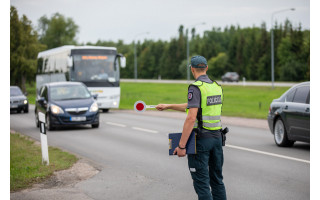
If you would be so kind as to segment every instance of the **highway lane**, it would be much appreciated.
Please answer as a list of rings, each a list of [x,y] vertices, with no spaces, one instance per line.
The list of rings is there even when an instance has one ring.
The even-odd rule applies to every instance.
[[[91,160],[100,166],[101,172],[94,177],[75,186],[80,189],[93,199],[185,199],[196,199],[192,184],[192,180],[188,171],[186,158],[168,157],[168,145],[167,132],[180,132],[183,122],[183,118],[151,116],[146,113],[141,114],[112,111],[108,113],[101,113],[100,128],[92,129],[88,126],[69,129],[61,129],[48,132],[48,145],[56,146],[75,153]],[[224,149],[225,156],[224,175],[228,199],[310,199],[310,194],[310,153],[309,144],[299,143],[292,148],[279,148],[275,146],[272,136],[268,130],[228,125],[230,129],[227,138],[227,145]],[[29,114],[10,114],[10,128],[39,140],[39,129],[35,128],[33,108],[31,107]]]

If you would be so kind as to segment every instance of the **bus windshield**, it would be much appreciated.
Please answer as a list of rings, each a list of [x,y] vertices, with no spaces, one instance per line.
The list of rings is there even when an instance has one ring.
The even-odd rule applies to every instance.
[[[115,60],[115,55],[88,55],[83,54],[79,55],[74,55],[73,58],[74,68],[73,73],[69,74],[71,75],[71,80],[73,81],[88,82],[118,82],[119,80],[119,75],[118,66],[114,64]]]

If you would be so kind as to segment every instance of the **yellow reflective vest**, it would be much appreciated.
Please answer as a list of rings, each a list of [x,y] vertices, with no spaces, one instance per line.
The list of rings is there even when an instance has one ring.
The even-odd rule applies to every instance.
[[[208,83],[200,81],[197,81],[191,84],[192,85],[196,86],[200,89],[201,95],[201,107],[198,112],[197,116],[197,120],[195,123],[194,128],[202,127],[203,128],[209,130],[218,130],[222,128],[221,121],[221,115],[223,98],[223,94],[221,86],[214,81],[213,83]],[[189,109],[186,109],[187,113],[188,113]]]

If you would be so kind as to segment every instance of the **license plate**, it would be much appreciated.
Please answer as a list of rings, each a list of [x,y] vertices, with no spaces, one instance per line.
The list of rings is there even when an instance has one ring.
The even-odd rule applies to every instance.
[[[70,121],[86,121],[86,117],[72,117],[71,116]]]
[[[17,108],[19,106],[17,105],[10,105],[10,108]]]

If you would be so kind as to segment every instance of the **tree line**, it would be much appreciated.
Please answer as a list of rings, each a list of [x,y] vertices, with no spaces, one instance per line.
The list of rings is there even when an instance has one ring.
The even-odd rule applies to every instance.
[[[202,55],[207,58],[209,67],[208,74],[212,79],[220,79],[223,74],[229,71],[238,72],[240,76],[250,80],[271,81],[271,42],[270,31],[266,29],[266,24],[262,23],[259,27],[249,27],[243,28],[233,25],[222,28],[214,27],[210,30],[205,31],[202,35],[196,33],[196,29],[192,29],[189,38],[189,46],[190,58],[194,55]],[[83,45],[112,46],[117,48],[119,52],[127,57],[127,68],[121,68],[121,78],[134,78],[134,43],[126,44],[122,40],[114,41],[99,40],[95,43],[78,43],[76,37],[79,32],[79,27],[72,19],[56,13],[49,18],[43,15],[38,21],[38,25],[35,29],[24,14],[20,19],[16,9],[11,5],[10,18],[10,83],[25,87],[26,80],[31,82],[35,80],[37,53],[41,51],[65,45]],[[177,36],[172,38],[168,41],[156,40],[150,40],[138,41],[136,45],[138,69],[138,78],[147,79],[187,79],[187,73],[187,33],[182,24],[177,31]],[[305,81],[310,80],[310,30],[302,30],[301,25],[295,27],[287,20],[283,23],[274,23],[274,29],[275,81]]]

